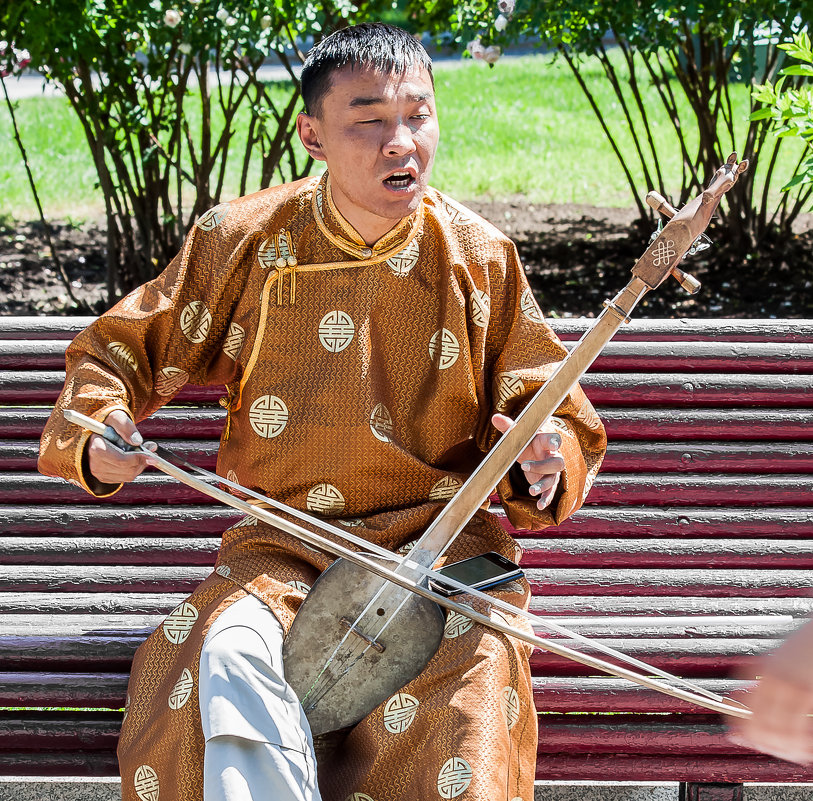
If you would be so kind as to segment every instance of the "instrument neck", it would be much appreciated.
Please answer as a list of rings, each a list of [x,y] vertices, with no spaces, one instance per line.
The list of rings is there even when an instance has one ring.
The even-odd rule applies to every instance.
[[[488,498],[499,481],[508,471],[539,430],[555,412],[578,381],[622,324],[629,321],[629,314],[649,288],[643,281],[636,277],[611,301],[606,301],[604,310],[567,356],[558,366],[548,381],[537,392],[516,419],[514,427],[502,436],[449,503],[445,506],[410,552],[410,559],[425,567],[432,567]]]

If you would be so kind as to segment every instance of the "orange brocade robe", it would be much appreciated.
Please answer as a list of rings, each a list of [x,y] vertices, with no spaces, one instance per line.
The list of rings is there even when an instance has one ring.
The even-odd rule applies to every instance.
[[[43,436],[40,469],[103,496],[117,490],[82,473],[82,451],[89,434],[66,423],[59,410],[67,406],[101,419],[118,407],[140,421],[168,402],[185,383],[225,385],[228,418],[221,437],[217,472],[285,503],[328,518],[393,551],[404,552],[461,484],[499,435],[490,423],[492,412],[516,413],[566,352],[543,319],[525,279],[513,244],[486,221],[432,189],[417,210],[370,248],[336,212],[325,176],[270,189],[215,207],[198,219],[180,254],[160,277],[134,291],[77,337],[67,351],[67,383]],[[526,645],[450,614],[441,646],[423,673],[353,728],[333,758],[319,765],[324,801],[533,800],[537,731]],[[225,532],[217,562],[225,576],[215,572],[143,643],[134,660],[119,753],[124,801],[201,801],[203,745],[196,688],[200,650],[205,634],[218,613],[249,591],[268,604],[287,629],[313,581],[332,559],[248,517]],[[514,488],[508,476],[497,487],[509,518],[516,528],[540,528],[560,522],[580,506],[602,459],[605,441],[602,424],[578,387],[556,413],[566,467],[553,507],[540,513],[525,488]],[[515,560],[520,550],[491,514],[481,510],[446,555],[449,562],[494,549]],[[525,580],[502,587],[499,596],[527,609],[530,593]]]

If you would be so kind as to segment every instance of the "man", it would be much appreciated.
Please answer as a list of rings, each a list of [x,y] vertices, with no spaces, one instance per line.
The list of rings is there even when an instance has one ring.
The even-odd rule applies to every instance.
[[[67,385],[43,437],[41,470],[77,481],[96,495],[109,495],[144,469],[145,456],[116,453],[101,440],[64,423],[60,410],[67,405],[107,421],[133,444],[141,439],[133,424],[165,404],[186,382],[226,385],[228,415],[221,439],[217,472],[291,505],[326,517],[396,552],[406,552],[565,353],[534,303],[512,243],[484,221],[428,186],[438,135],[430,59],[414,37],[388,25],[364,25],[337,32],[310,51],[301,79],[306,110],[297,121],[305,150],[328,166],[326,174],[220,205],[200,218],[179,255],[160,278],[133,292],[76,339],[69,351]],[[441,646],[423,673],[347,733],[334,755],[321,763],[317,788],[311,734],[281,665],[281,640],[314,580],[332,558],[248,517],[225,532],[215,571],[140,648],[135,658],[119,752],[124,800],[319,799],[364,801],[533,799],[537,729],[526,645],[450,616]],[[559,522],[579,507],[598,468],[605,444],[601,423],[577,388],[497,489],[515,527],[538,528]],[[447,563],[491,550],[518,559],[518,547],[485,509],[476,515],[446,555]],[[494,593],[527,609],[529,588],[523,579]]]

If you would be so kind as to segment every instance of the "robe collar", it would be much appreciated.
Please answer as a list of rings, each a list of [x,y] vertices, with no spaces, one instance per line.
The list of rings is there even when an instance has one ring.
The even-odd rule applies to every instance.
[[[326,171],[313,192],[312,206],[317,225],[325,236],[337,247],[349,255],[357,259],[376,261],[380,258],[386,258],[406,246],[419,228],[423,217],[423,201],[417,210],[403,219],[371,246],[367,244],[356,230],[341,214],[336,207],[332,197],[329,175]]]

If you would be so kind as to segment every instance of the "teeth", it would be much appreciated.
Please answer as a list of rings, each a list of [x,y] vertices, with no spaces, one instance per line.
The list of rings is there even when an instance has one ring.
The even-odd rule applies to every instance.
[[[407,173],[392,174],[385,182],[392,184],[391,185],[399,188],[408,186],[412,179],[411,175]]]

